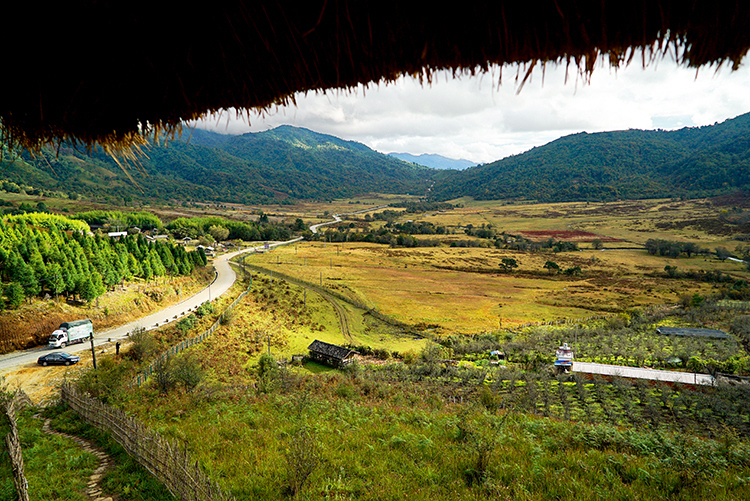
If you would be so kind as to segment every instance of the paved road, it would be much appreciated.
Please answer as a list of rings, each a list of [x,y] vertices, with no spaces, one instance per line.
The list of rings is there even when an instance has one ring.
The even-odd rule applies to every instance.
[[[230,253],[217,257],[213,262],[217,274],[213,282],[203,290],[181,302],[122,326],[105,331],[94,331],[94,345],[98,346],[126,338],[135,328],[142,327],[149,330],[176,320],[206,301],[215,299],[225,293],[232,285],[236,279],[236,273],[229,264],[229,260],[241,253],[259,251],[267,247],[264,245]],[[18,366],[35,363],[38,357],[51,351],[48,347],[42,346],[0,356],[0,373]],[[65,347],[64,351],[74,353],[90,349],[90,341]],[[299,241],[301,238],[286,241],[266,244],[271,248]]]
[[[310,229],[314,235],[317,233],[320,227],[337,223],[343,221],[339,214],[335,214],[332,217],[335,219],[332,221],[321,223],[314,225],[310,226]],[[361,214],[389,207],[386,205],[381,206],[362,209],[354,212],[340,214],[343,215],[348,215]]]
[[[311,230],[313,234],[317,233],[320,227],[328,225],[334,224],[341,221],[342,219],[337,215],[339,214],[334,214],[333,216],[334,220],[332,221],[321,223],[314,225],[310,226],[310,230]]]
[[[288,241],[268,243],[263,245],[234,252],[217,257],[213,262],[217,274],[213,282],[203,290],[179,303],[122,326],[105,331],[94,331],[94,343],[96,347],[111,342],[126,339],[129,333],[135,329],[141,327],[149,330],[178,319],[208,300],[212,300],[224,294],[232,285],[236,279],[236,274],[229,263],[230,259],[242,253],[251,252],[259,252],[301,241],[304,237],[299,237]],[[42,346],[0,356],[0,373],[21,366],[35,363],[38,357],[49,352],[49,347]],[[90,349],[90,342],[86,342],[69,346],[63,350],[69,353],[74,353]],[[316,233],[320,227],[342,221],[338,215],[333,215],[334,220],[310,226],[311,232]],[[373,208],[357,212],[368,212]]]

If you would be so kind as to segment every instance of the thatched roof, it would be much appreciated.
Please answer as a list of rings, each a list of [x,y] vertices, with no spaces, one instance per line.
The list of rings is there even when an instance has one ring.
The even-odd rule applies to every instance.
[[[13,7],[21,13],[8,14],[3,32],[3,91],[0,95],[0,117],[5,138],[27,147],[68,139],[87,144],[116,144],[149,130],[166,129],[209,112],[227,108],[262,109],[291,100],[296,92],[351,88],[359,84],[389,82],[406,73],[428,79],[437,69],[469,74],[486,70],[492,65],[555,63],[571,64],[587,75],[600,55],[606,55],[614,65],[629,61],[635,49],[645,49],[645,64],[667,46],[677,50],[679,63],[695,67],[730,61],[736,68],[750,47],[750,2],[705,0],[573,1],[508,2],[504,1],[448,3],[406,2],[401,0],[288,2],[259,0],[243,2],[217,2],[194,8],[184,4],[170,10],[142,2],[87,1],[42,3],[22,2]]]

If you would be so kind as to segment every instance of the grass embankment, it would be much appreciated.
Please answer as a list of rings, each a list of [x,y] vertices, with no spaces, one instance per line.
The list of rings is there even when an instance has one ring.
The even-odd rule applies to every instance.
[[[300,488],[301,499],[359,498],[364,499],[470,499],[497,496],[510,499],[549,499],[553,497],[588,499],[632,498],[745,499],[750,493],[750,447],[729,428],[718,441],[665,431],[666,427],[645,424],[637,428],[567,422],[482,406],[469,393],[462,404],[447,403],[426,374],[409,381],[388,380],[365,373],[304,375],[280,376],[271,394],[260,394],[246,386],[230,386],[186,393],[178,391],[161,396],[151,388],[129,398],[126,406],[162,433],[184,442],[214,478],[219,478],[239,499],[278,498],[290,494],[305,467],[313,465],[308,480]]]
[[[16,311],[5,310],[0,318],[0,332],[5,334],[4,338],[18,340],[7,345],[8,350],[26,348],[46,344],[50,334],[63,322],[83,318],[89,318],[93,321],[95,334],[140,318],[152,312],[180,302],[185,298],[203,289],[214,277],[213,267],[209,266],[196,270],[191,276],[162,278],[147,283],[142,281],[133,282],[106,293],[96,301],[90,303],[75,301],[65,301],[63,297],[57,300],[39,301],[24,305]]]

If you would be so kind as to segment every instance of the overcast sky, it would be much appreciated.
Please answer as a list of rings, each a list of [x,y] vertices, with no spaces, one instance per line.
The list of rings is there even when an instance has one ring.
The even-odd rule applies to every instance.
[[[410,78],[403,78],[394,84],[375,86],[350,92],[341,91],[296,96],[297,105],[277,109],[262,117],[255,115],[239,119],[231,111],[204,121],[198,126],[222,133],[236,134],[262,131],[284,124],[297,126],[363,143],[380,152],[434,153],[451,158],[486,163],[544,144],[562,136],[582,131],[593,132],[629,129],[668,129],[714,124],[750,111],[750,71],[746,64],[733,73],[729,68],[705,68],[699,71],[679,67],[667,59],[645,68],[636,63],[616,71],[599,65],[588,83],[582,82],[574,68],[570,70],[565,84],[565,67],[547,67],[544,74],[537,68],[519,93],[515,68],[506,68],[502,73],[502,83],[498,85],[499,70],[482,76],[453,78],[448,74],[441,74],[430,84],[422,84]]]

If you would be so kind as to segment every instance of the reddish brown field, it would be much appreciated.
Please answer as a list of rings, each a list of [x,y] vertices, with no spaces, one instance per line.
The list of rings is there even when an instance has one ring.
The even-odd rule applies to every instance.
[[[596,239],[598,239],[603,242],[615,242],[620,240],[613,238],[582,231],[569,230],[551,231],[521,231],[517,233],[530,240],[536,240],[543,241],[552,238],[552,239],[576,242],[590,242]]]

